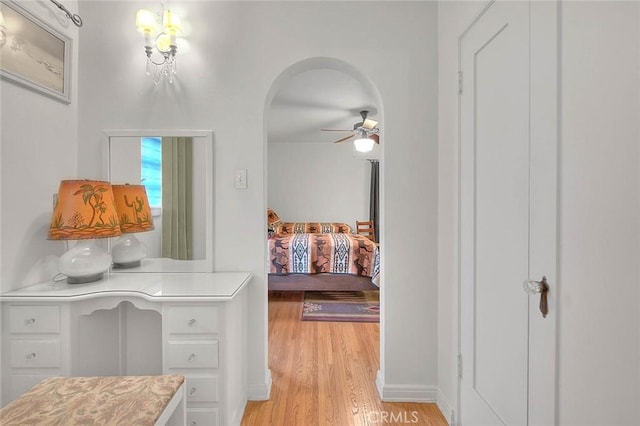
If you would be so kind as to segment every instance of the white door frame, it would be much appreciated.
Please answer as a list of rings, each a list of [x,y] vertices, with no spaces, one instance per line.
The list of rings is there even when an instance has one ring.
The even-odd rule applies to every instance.
[[[539,348],[529,361],[529,425],[557,425],[557,360],[556,341],[557,331],[556,320],[559,309],[556,303],[559,278],[558,245],[558,193],[540,190],[551,185],[558,189],[558,151],[560,122],[559,111],[560,0],[540,1],[532,0],[530,4],[530,60],[531,74],[530,78],[531,168],[540,168],[545,171],[543,178],[531,183],[531,202],[544,204],[549,216],[545,219],[555,224],[553,228],[539,226],[534,220],[531,224],[531,233],[541,236],[546,243],[543,250],[536,250],[540,255],[530,260],[530,279],[539,280],[544,274],[550,286],[548,296],[549,314],[542,320],[538,306],[539,299],[535,296],[529,297],[530,329],[529,346]],[[462,325],[461,300],[461,214],[460,208],[461,186],[461,93],[458,97],[458,186],[457,190],[458,218],[456,258],[457,256],[457,354],[461,354],[461,329]],[[490,0],[458,38],[458,72],[462,69],[461,47],[463,38],[496,0]],[[457,415],[453,422],[458,425],[461,411],[461,381],[457,377]],[[551,376],[537,373],[542,370],[548,371],[550,366],[553,372]]]

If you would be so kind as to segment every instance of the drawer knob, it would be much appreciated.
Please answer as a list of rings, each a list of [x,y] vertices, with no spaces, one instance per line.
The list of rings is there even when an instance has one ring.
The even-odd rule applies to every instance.
[[[190,424],[192,426],[197,426],[197,422],[194,420],[195,421],[191,421]]]
[[[195,387],[192,387],[189,392],[189,396],[193,397],[194,396],[196,395],[197,391]]]
[[[189,326],[192,326],[196,323],[196,319],[193,318],[189,320],[188,323]]]
[[[25,325],[29,326],[35,324],[36,320],[35,318],[30,318],[25,320]]]
[[[30,353],[25,356],[26,358],[26,359],[30,360],[35,358],[36,357],[36,353],[32,353],[34,352]]]
[[[194,353],[188,355],[187,360],[190,362],[195,360],[196,358],[196,354],[192,354]]]

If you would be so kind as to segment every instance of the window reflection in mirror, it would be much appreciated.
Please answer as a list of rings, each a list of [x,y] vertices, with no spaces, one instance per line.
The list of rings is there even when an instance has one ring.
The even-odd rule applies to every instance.
[[[149,203],[153,216],[159,216],[162,208],[162,137],[141,137],[141,182],[145,187]]]
[[[201,260],[206,258],[206,202],[204,178],[207,174],[205,169],[206,147],[205,143],[195,143],[191,137],[148,136],[110,137],[109,167],[110,179],[113,184],[131,183],[145,185],[152,210],[154,225],[154,231],[136,234],[137,238],[147,245],[149,258],[167,258],[179,260]]]

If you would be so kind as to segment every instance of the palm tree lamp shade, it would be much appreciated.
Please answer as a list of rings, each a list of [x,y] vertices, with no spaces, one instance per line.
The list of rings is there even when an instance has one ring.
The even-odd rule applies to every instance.
[[[130,268],[140,266],[141,260],[147,256],[147,246],[137,238],[134,233],[152,231],[154,227],[152,215],[147,196],[145,186],[141,185],[113,185],[116,209],[118,213],[120,227],[122,235],[114,244],[111,251],[114,268]]]
[[[86,180],[62,180],[60,185],[52,217],[48,235],[49,240],[78,240],[77,244],[60,257],[58,264],[60,273],[66,275],[68,284],[76,284],[92,282],[102,279],[104,272],[108,270],[111,265],[111,256],[95,243],[95,239],[119,236],[121,232],[115,205],[112,188],[109,182]]]

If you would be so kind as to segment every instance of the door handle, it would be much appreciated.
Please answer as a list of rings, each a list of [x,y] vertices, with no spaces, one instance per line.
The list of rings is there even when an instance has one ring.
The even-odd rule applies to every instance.
[[[527,280],[524,283],[524,289],[527,294],[532,295],[536,294],[540,294],[540,300],[539,309],[542,314],[543,318],[546,318],[548,311],[548,295],[549,287],[545,276],[543,276],[541,281]]]

